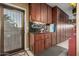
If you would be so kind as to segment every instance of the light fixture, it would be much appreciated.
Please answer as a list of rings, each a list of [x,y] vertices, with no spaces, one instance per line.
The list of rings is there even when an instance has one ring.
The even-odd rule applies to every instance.
[[[77,3],[69,3],[69,4],[72,8],[72,12],[75,17],[76,14],[76,9]]]
[[[69,3],[71,7],[75,8],[77,4],[75,3]]]

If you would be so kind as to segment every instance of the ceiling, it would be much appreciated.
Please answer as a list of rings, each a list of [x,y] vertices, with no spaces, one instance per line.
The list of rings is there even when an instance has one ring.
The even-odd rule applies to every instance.
[[[72,7],[68,4],[70,3],[47,3],[48,5],[52,7],[57,6],[61,9],[67,14],[69,15],[69,19],[75,19],[77,17],[73,15],[72,12]]]

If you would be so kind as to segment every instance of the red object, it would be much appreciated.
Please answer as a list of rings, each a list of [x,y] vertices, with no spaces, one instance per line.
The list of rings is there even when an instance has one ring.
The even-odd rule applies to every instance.
[[[76,56],[76,30],[73,30],[69,40],[69,46],[68,55],[71,56]]]

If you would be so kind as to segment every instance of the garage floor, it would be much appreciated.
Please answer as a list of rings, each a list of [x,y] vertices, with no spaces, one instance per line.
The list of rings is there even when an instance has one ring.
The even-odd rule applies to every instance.
[[[42,53],[39,55],[37,56],[67,56],[67,49],[59,46],[53,46],[53,47],[46,50]]]
[[[54,46],[46,50],[42,53],[39,55],[35,55],[38,56],[67,56],[68,48],[68,41],[70,40],[67,40],[61,43],[57,44],[57,46]],[[13,56],[32,56],[34,55],[30,52],[32,51],[27,50],[25,53],[25,51],[12,55]]]

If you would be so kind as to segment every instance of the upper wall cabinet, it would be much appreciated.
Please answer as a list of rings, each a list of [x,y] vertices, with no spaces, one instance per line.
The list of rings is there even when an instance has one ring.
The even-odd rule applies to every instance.
[[[30,5],[30,21],[31,21],[34,22],[32,21],[47,23],[45,24],[49,23],[48,24],[52,23],[52,16],[53,18],[52,13],[52,7],[51,7],[44,3],[33,3],[31,4]]]
[[[56,38],[57,36],[56,40],[58,40],[55,42],[59,43],[64,41],[65,40],[67,31],[65,30],[67,29],[66,26],[66,22],[67,22],[69,17],[68,16],[65,12],[58,7],[53,7],[52,11],[53,15],[53,23],[57,24],[56,25]]]

